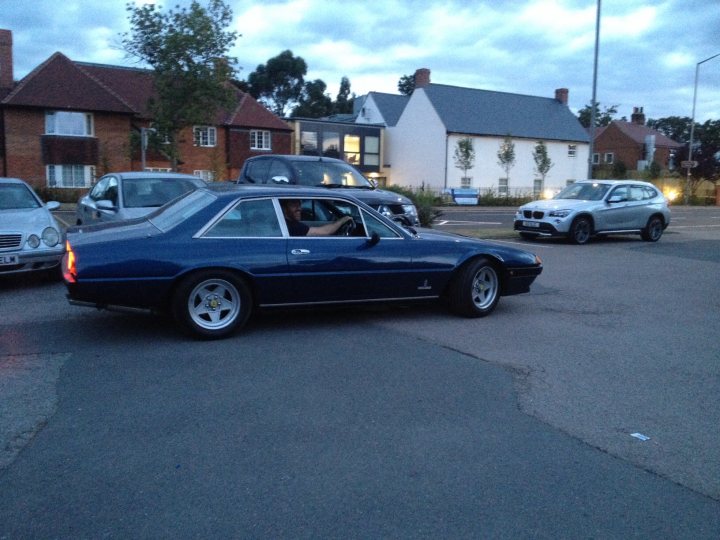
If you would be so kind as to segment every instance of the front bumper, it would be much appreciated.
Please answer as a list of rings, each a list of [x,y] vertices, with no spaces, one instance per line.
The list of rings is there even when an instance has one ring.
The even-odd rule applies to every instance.
[[[46,249],[34,251],[24,251],[0,252],[0,275],[27,272],[47,270],[57,267],[60,263],[65,250],[63,244],[60,244],[58,249]],[[2,264],[2,259],[8,259],[11,257],[16,257],[16,263]]]
[[[530,292],[530,286],[541,273],[543,268],[542,266],[533,266],[531,267],[507,268],[505,275],[504,284],[502,292],[502,296],[508,296]]]
[[[562,236],[567,234],[567,230],[563,225],[560,230],[557,226],[547,222],[541,221],[517,219],[514,222],[514,230],[525,233],[535,234],[539,236]]]

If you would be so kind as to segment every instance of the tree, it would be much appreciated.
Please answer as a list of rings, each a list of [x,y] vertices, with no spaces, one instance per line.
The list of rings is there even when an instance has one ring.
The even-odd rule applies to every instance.
[[[547,148],[544,141],[538,141],[534,148],[532,156],[535,164],[534,170],[541,177],[541,189],[544,188],[546,176],[554,164],[548,155]]]
[[[510,135],[508,134],[500,145],[499,151],[497,152],[498,162],[505,172],[505,177],[509,185],[509,171],[515,164],[516,159],[515,150],[515,146]]]
[[[319,118],[333,114],[334,107],[331,98],[325,93],[326,85],[322,80],[318,79],[314,81],[306,82],[297,105],[293,110],[291,116],[294,117]]]
[[[618,105],[608,106],[605,107],[603,112],[600,112],[599,107],[600,103],[595,103],[595,125],[596,127],[609,125],[614,118],[614,116],[617,112]],[[580,122],[585,128],[589,128],[591,123],[592,108],[590,103],[578,111],[578,118]]]
[[[646,125],[650,128],[659,131],[672,140],[686,144],[689,142],[690,135],[691,121],[691,117],[683,117],[674,116],[658,119],[649,119]]]
[[[355,96],[351,92],[351,87],[349,79],[344,75],[341,80],[339,89],[334,106],[334,110],[335,114],[351,114],[353,111],[353,103]]]
[[[463,171],[463,177],[467,179],[467,171],[473,168],[475,159],[475,153],[472,139],[468,137],[458,140],[454,152],[454,161],[457,168]]]
[[[138,6],[128,3],[126,9],[129,13],[131,31],[121,35],[125,52],[152,66],[156,95],[149,105],[156,128],[168,142],[165,150],[171,160],[173,169],[177,168],[179,158],[177,141],[179,132],[183,129],[196,124],[210,124],[219,109],[231,107],[235,90],[227,83],[232,77],[236,60],[226,55],[239,34],[225,30],[232,22],[232,10],[221,0],[209,0],[208,7],[204,8],[195,0],[188,7],[162,14],[154,4]]]
[[[414,92],[415,86],[415,79],[414,75],[403,75],[398,82],[398,91],[403,95],[410,96]]]
[[[268,60],[267,64],[259,64],[255,71],[248,75],[248,85],[251,95],[262,103],[270,110],[280,116],[286,116],[295,105],[300,101],[304,88],[304,77],[307,72],[307,65],[303,58],[294,56],[290,50],[285,50],[275,57]]]

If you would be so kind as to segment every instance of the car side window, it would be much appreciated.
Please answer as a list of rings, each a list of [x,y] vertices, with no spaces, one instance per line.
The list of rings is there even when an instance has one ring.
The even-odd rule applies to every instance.
[[[380,238],[399,238],[400,236],[398,233],[381,221],[364,210],[361,211],[364,219],[367,235],[370,236],[374,233],[377,233]]]
[[[111,176],[112,177],[106,177],[100,180],[92,190],[90,193],[90,198],[95,201],[104,200],[108,200],[117,206],[118,200],[118,183],[116,178]]]
[[[610,195],[610,197],[619,198],[619,202],[627,201],[629,199],[628,192],[628,186],[620,186],[615,188]]]
[[[205,233],[205,237],[239,238],[244,237],[252,238],[263,237],[281,237],[282,233],[274,206],[271,199],[259,199],[255,200],[243,200],[229,211]]]
[[[644,190],[642,186],[631,186],[629,190],[630,193],[629,200],[634,201],[642,201],[644,197]]]
[[[269,168],[272,160],[264,159],[260,159],[249,162],[245,173],[245,177],[249,182],[261,184],[267,182]]]

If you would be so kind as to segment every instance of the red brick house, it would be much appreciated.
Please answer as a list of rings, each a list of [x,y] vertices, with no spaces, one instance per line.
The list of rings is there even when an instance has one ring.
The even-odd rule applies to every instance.
[[[607,126],[599,128],[596,133],[594,142],[593,165],[609,168],[614,164],[621,162],[630,170],[645,170],[653,160],[658,163],[663,169],[674,170],[678,168],[682,150],[685,146],[669,138],[660,132],[645,126],[645,117],[642,107],[635,107],[631,116],[631,121],[613,121]]]
[[[13,81],[12,36],[10,30],[0,30],[0,176],[20,177],[37,187],[81,188],[90,186],[94,179],[109,171],[140,170],[142,166],[139,138],[140,129],[152,126],[147,104],[153,93],[153,75],[149,70],[76,62],[57,52],[17,83]],[[240,167],[248,157],[261,153],[291,153],[292,127],[246,94],[236,89],[236,107],[230,111],[219,111],[212,125],[189,127],[179,138],[180,163],[179,171],[219,180],[237,177]],[[170,161],[161,152],[148,150],[145,168],[170,170]]]

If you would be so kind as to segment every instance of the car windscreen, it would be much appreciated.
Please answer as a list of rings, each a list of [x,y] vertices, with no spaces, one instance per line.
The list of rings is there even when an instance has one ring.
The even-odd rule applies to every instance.
[[[0,210],[19,209],[28,209],[41,207],[37,200],[26,186],[21,184],[0,184]]]
[[[347,164],[334,162],[322,161],[309,161],[307,162],[294,162],[293,166],[296,172],[298,184],[309,186],[336,187],[344,187],[368,189],[373,189],[373,186],[364,176]]]
[[[598,183],[575,183],[569,185],[552,198],[557,199],[589,200],[594,201],[602,200],[610,187],[608,184]]]
[[[218,197],[211,192],[204,190],[199,190],[190,192],[182,198],[178,199],[173,203],[159,209],[148,216],[147,220],[160,230],[166,232],[192,216],[214,202]]]

